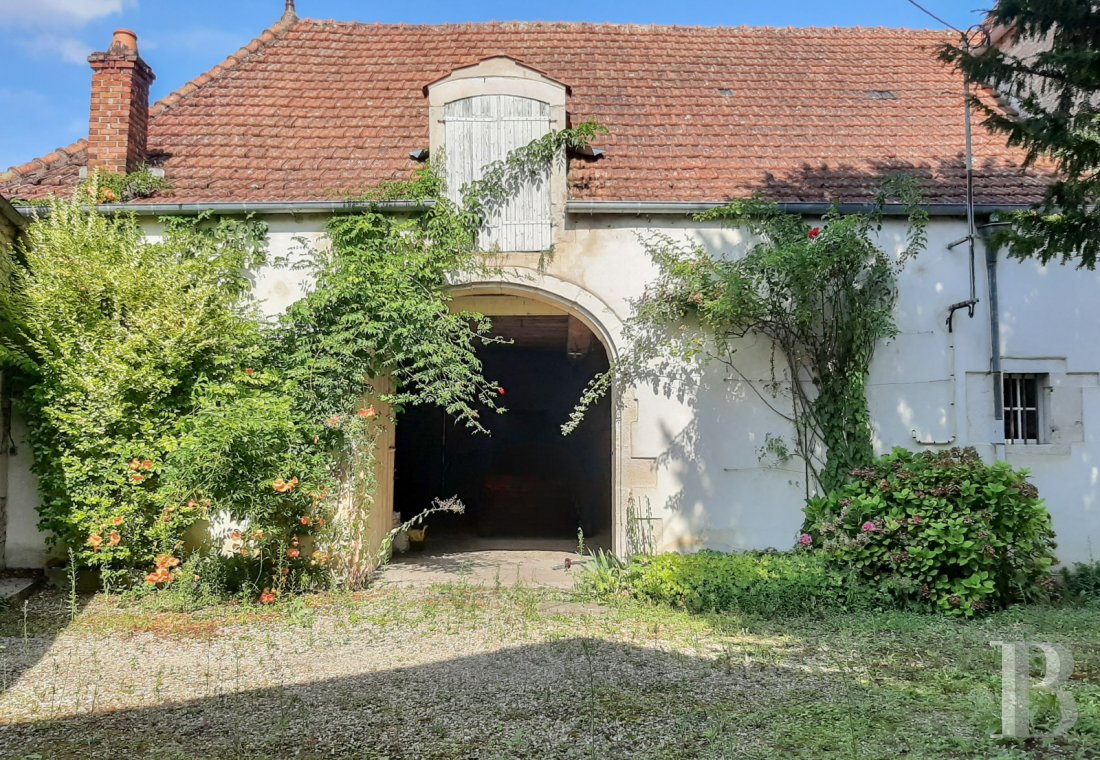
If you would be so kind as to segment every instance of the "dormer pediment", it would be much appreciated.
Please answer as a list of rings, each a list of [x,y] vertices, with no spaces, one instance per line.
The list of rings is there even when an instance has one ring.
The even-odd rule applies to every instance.
[[[528,92],[522,96],[542,100],[553,105],[553,101],[561,100],[564,105],[565,96],[569,95],[569,86],[538,69],[528,65],[510,56],[498,55],[483,58],[474,63],[456,68],[449,73],[425,85],[424,92],[433,100],[436,89],[441,87],[445,90],[457,83],[469,84],[471,80],[498,80],[495,84],[500,86],[499,80],[516,80]],[[545,97],[538,97],[532,90],[545,88]],[[518,94],[520,93],[501,92],[498,88],[493,94]],[[448,98],[446,102],[458,98]]]

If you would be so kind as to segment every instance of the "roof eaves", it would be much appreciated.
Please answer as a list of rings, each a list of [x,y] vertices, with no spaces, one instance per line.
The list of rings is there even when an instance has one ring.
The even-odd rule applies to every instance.
[[[26,218],[21,215],[3,196],[0,196],[0,216],[6,219],[10,222],[17,228],[21,228],[25,226],[27,222]]]

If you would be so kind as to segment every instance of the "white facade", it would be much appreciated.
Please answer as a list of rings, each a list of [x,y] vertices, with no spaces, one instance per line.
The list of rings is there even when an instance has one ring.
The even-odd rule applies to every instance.
[[[946,322],[948,307],[969,297],[969,260],[966,246],[946,247],[966,234],[965,219],[932,218],[928,246],[901,274],[896,319],[901,334],[878,349],[868,387],[878,453],[898,446],[915,449],[974,445],[987,460],[1002,459],[1029,469],[1052,514],[1063,562],[1083,561],[1100,554],[1100,346],[1100,311],[1089,306],[1100,285],[1100,273],[1003,258],[998,262],[1003,371],[1049,375],[1045,421],[1049,444],[1003,444],[1003,427],[994,419],[985,252],[978,244],[977,293],[980,300],[973,319],[960,309],[949,334]],[[697,378],[666,389],[636,388],[619,400],[616,510],[620,529],[631,496],[642,518],[651,513],[660,544],[669,549],[790,547],[801,524],[805,484],[802,466],[794,460],[780,466],[760,459],[767,434],[789,436],[787,425],[739,380],[728,380],[716,365]],[[640,241],[643,235],[657,230],[734,254],[745,249],[737,232],[673,217],[570,215],[565,228],[556,230],[554,256],[539,269],[539,254],[508,254],[500,292],[543,299],[581,316],[608,345],[611,357],[621,352],[621,323],[631,315],[630,299],[638,297],[655,271]],[[258,291],[272,314],[282,310],[307,287],[296,271],[267,269],[259,278]],[[749,341],[738,353],[740,370],[761,385],[770,378],[769,349],[763,340]],[[303,231],[321,235],[320,221],[307,230],[272,227],[273,248],[286,252]],[[887,222],[880,239],[885,249],[899,251],[904,243],[904,223]]]
[[[970,296],[970,262],[966,245],[949,246],[967,235],[964,217],[933,216],[926,249],[901,273],[896,318],[900,334],[878,350],[868,386],[877,449],[975,446],[987,460],[1003,459],[1030,470],[1052,513],[1063,562],[1086,561],[1100,554],[1100,312],[1093,304],[1100,281],[1098,273],[1003,259],[997,264],[1002,371],[1036,376],[1039,386],[1039,444],[1004,443],[1004,426],[995,419],[986,254],[980,240],[975,253],[978,303],[973,319],[960,309],[948,331],[948,308]],[[787,423],[746,383],[716,365],[678,377],[654,377],[651,383],[616,391],[613,437],[613,545],[625,552],[628,518],[642,520],[660,548],[672,550],[790,548],[801,524],[806,485],[802,463],[767,461],[762,450],[770,436],[791,438]],[[559,162],[540,183],[525,188],[487,240],[513,252],[496,254],[503,272],[492,281],[456,283],[456,296],[519,296],[525,308],[541,302],[554,313],[569,313],[590,327],[613,359],[624,351],[622,325],[631,315],[631,303],[656,273],[641,240],[657,231],[735,256],[746,249],[739,233],[668,210],[647,213],[644,202],[631,209],[590,202],[573,212],[567,207],[565,162]],[[566,127],[567,87],[534,70],[498,56],[458,70],[428,86],[431,153],[443,152],[452,171],[452,190],[478,175],[477,165],[546,132]],[[44,542],[34,526],[36,497],[21,427],[14,428],[16,454],[8,458],[7,562],[11,566],[37,566],[45,560]],[[302,241],[324,246],[325,214],[305,210],[268,215],[271,259],[300,257]],[[270,316],[281,313],[310,287],[303,270],[271,267],[255,273],[256,292]],[[770,378],[771,350],[764,339],[749,337],[737,351],[738,370],[760,391]],[[884,225],[879,242],[894,253],[904,245],[905,223],[897,219]],[[506,120],[494,128],[490,117]]]
[[[927,248],[903,270],[896,317],[901,334],[878,349],[869,388],[877,451],[974,445],[987,460],[1002,459],[1029,469],[1053,516],[1062,562],[1085,561],[1100,554],[1100,348],[1100,314],[1091,297],[1100,287],[1100,273],[1002,259],[998,264],[1003,371],[1046,375],[1050,384],[1043,401],[1046,444],[1004,444],[1002,427],[994,419],[984,250],[978,245],[978,307],[972,320],[960,309],[949,334],[946,323],[948,306],[969,296],[969,264],[966,246],[946,247],[966,234],[965,219],[932,218]],[[665,549],[791,547],[801,523],[805,482],[801,463],[761,461],[766,435],[790,436],[786,424],[738,379],[728,379],[717,365],[694,378],[660,388],[638,387],[619,395],[616,414],[614,497],[616,548],[623,548],[628,503],[633,500],[636,515],[649,521],[659,545]],[[614,356],[623,351],[621,325],[631,314],[630,299],[639,296],[655,271],[640,241],[643,234],[659,231],[735,255],[745,249],[736,232],[671,216],[569,214],[554,231],[554,255],[539,269],[540,253],[503,254],[504,273],[498,282],[466,284],[457,293],[522,295],[572,313],[590,326]],[[10,493],[7,547],[8,566],[35,566],[43,560],[41,538],[34,529],[34,498],[25,445],[16,429],[17,455],[9,460]],[[272,256],[300,256],[301,238],[324,245],[324,216],[268,217]],[[256,291],[269,315],[281,312],[310,286],[299,269],[268,268],[256,273]],[[769,380],[769,349],[763,340],[747,340],[738,354],[740,371],[756,381]],[[886,223],[880,240],[887,250],[901,249],[904,231],[902,220]]]

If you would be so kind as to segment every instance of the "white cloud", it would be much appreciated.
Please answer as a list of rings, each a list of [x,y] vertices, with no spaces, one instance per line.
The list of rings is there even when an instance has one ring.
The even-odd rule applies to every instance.
[[[58,59],[71,63],[82,65],[86,65],[88,56],[93,52],[92,46],[75,37],[40,34],[18,43],[33,57],[37,59]]]
[[[138,0],[0,0],[0,26],[13,27],[52,27],[63,26],[80,27],[100,18],[120,13],[126,8],[137,5]]]

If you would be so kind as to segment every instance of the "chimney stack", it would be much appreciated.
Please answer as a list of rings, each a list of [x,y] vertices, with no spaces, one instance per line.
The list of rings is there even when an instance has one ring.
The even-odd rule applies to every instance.
[[[87,167],[89,171],[97,169],[120,174],[132,172],[145,163],[147,155],[147,138],[150,86],[155,78],[152,70],[138,55],[137,37],[134,32],[125,29],[116,31],[110,48],[105,52],[94,53],[88,58],[93,71]]]

